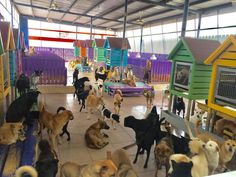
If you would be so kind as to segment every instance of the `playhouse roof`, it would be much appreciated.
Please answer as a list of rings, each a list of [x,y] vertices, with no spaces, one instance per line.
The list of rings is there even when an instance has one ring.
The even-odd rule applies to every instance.
[[[228,57],[232,59],[232,58],[236,59],[235,53],[234,53],[236,50],[236,36],[230,35],[214,52],[206,59],[204,63],[207,64],[212,64],[217,60],[221,58],[220,55],[221,55],[225,52],[229,52],[226,54],[230,55]]]
[[[216,48],[220,46],[220,42],[213,40],[201,39],[186,37],[182,37],[175,47],[171,52],[169,55],[169,59],[173,59],[173,58],[180,49],[183,44],[185,48],[186,48],[194,62],[199,63],[204,63],[204,62],[209,55],[214,51],[216,50]]]
[[[10,26],[10,22],[6,22],[0,21],[0,30],[2,35],[2,39],[3,45],[5,50],[13,50],[15,49],[15,45],[14,40],[12,29]]]
[[[85,47],[86,45],[84,40],[76,40],[78,41],[74,41],[73,46],[81,47]]]
[[[104,47],[107,48],[119,49],[126,50],[131,48],[129,42],[127,38],[122,39],[124,38],[109,37],[107,37]]]
[[[93,42],[93,40],[86,40],[85,43],[86,43],[86,47],[90,47],[91,49]]]
[[[103,48],[104,46],[105,39],[94,39],[93,43],[93,47]]]
[[[16,48],[20,49],[18,48],[20,48],[20,43],[21,45],[20,40],[20,34],[19,29],[15,28],[13,28],[13,32],[14,40]]]

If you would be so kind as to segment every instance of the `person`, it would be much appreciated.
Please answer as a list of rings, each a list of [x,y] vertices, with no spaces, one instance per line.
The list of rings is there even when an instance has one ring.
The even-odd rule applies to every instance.
[[[73,73],[73,80],[72,84],[74,84],[78,79],[78,77],[79,71],[76,67]]]
[[[147,83],[151,83],[151,60],[147,60],[146,65],[144,76],[144,81],[147,81]]]

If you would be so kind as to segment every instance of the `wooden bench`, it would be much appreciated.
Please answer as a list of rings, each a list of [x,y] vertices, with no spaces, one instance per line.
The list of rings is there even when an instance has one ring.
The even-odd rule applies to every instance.
[[[26,132],[26,137],[25,141],[16,143],[11,145],[0,145],[0,176],[3,177],[13,177],[16,170],[19,166],[25,165],[29,165],[34,166],[35,149],[37,138],[33,133],[37,130],[37,121],[35,121],[32,126],[28,127],[27,131]]]

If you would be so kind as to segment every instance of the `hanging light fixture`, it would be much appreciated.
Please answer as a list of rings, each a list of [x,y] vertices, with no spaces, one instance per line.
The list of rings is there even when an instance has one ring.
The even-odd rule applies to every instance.
[[[157,59],[155,54],[152,54],[150,58],[152,60],[156,60]]]
[[[141,56],[139,52],[138,52],[135,57],[137,58],[141,58]]]

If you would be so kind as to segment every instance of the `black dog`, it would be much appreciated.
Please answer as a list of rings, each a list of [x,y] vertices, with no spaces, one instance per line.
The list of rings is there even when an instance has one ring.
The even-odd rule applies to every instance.
[[[30,81],[29,76],[28,78],[25,74],[21,74],[17,80],[16,83],[16,87],[20,95],[20,96],[26,93],[30,88]]]
[[[120,121],[119,122],[120,116],[118,114],[114,114],[103,105],[102,111],[102,115],[106,118],[115,120],[118,124]]]
[[[190,161],[191,162],[178,162],[178,163],[173,160],[171,160],[171,162],[173,170],[170,175],[169,177],[192,177],[191,172],[193,165],[194,164]]]
[[[79,102],[79,104],[80,104],[82,100],[82,106],[81,104],[80,113],[84,107],[85,110],[85,101],[87,98],[91,89],[92,89],[92,86],[90,86],[90,90],[84,90],[77,92],[76,91],[77,98]]]
[[[88,77],[83,77],[79,79],[74,82],[74,87],[75,89],[74,96],[75,98],[75,94],[82,88],[84,88],[84,84],[86,81],[90,81]]]
[[[175,113],[176,115],[176,110],[178,115],[180,115],[182,109],[183,113],[183,117],[184,119],[185,109],[185,104],[182,97],[176,97],[175,95],[174,100],[173,109],[173,113]]]
[[[29,92],[24,94],[19,97],[11,103],[6,113],[6,122],[18,122],[22,121],[24,117],[27,117],[28,113],[29,113],[31,108],[34,103],[37,103],[38,94],[39,96],[40,92],[38,91],[31,91]]]
[[[160,127],[163,120],[164,122],[164,118],[163,117],[160,121],[159,118],[159,116],[156,111],[156,107],[154,106],[146,119],[139,120],[132,116],[126,117],[124,121],[124,126],[127,127],[131,128],[135,131],[136,141],[137,146],[138,146],[135,159],[134,159],[133,163],[136,163],[138,158],[138,156],[140,153],[144,153],[144,150],[148,151],[147,152],[147,157],[144,166],[144,168],[147,168],[149,158],[150,154],[150,151],[155,139],[159,138],[158,132],[159,134],[160,130]]]
[[[38,145],[39,148],[41,152],[36,163],[36,169],[38,173],[38,177],[56,177],[56,175],[58,171],[58,162],[59,162],[54,151],[51,148],[48,141],[46,140],[41,140]]]
[[[95,79],[97,83],[98,79],[100,79],[104,82],[106,80],[108,75],[108,71],[107,71],[103,74],[101,74],[96,71],[98,71],[98,67],[95,71]]]
[[[67,128],[68,128],[69,121],[63,126],[62,130],[62,134],[61,132],[60,136],[63,136],[66,132],[67,138],[68,136],[67,141],[70,141],[71,137],[70,139],[70,134]],[[57,110],[57,115],[60,111],[64,111],[67,109],[64,107],[59,107]]]

